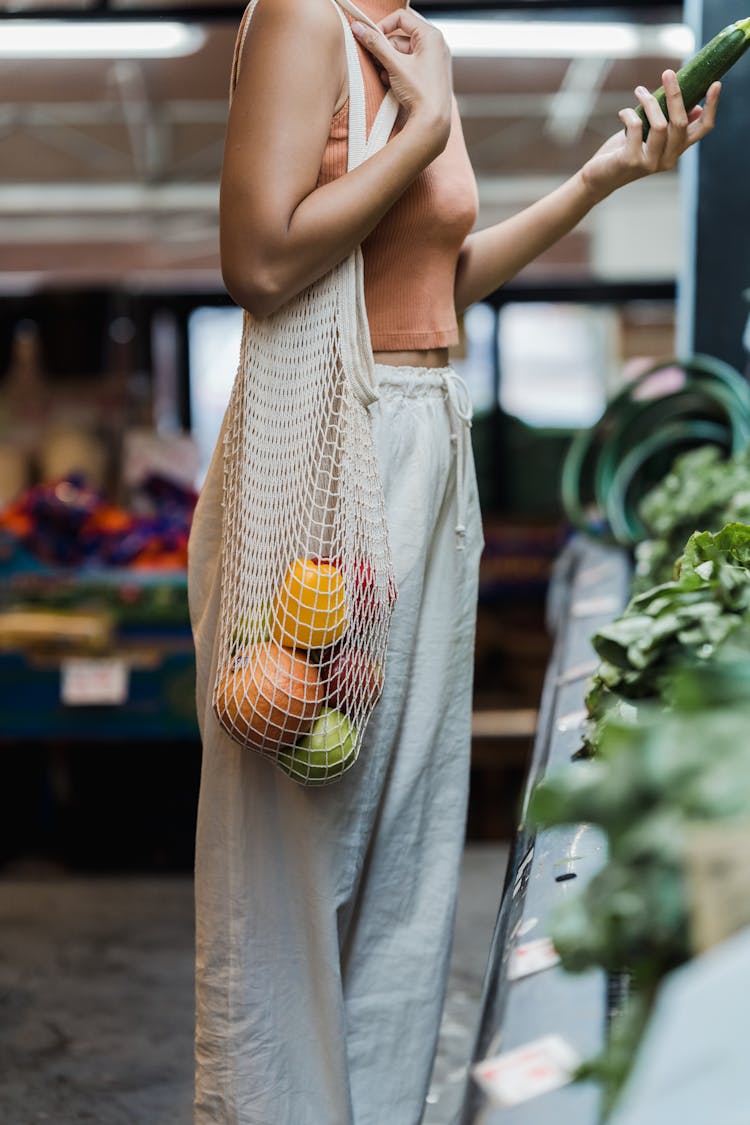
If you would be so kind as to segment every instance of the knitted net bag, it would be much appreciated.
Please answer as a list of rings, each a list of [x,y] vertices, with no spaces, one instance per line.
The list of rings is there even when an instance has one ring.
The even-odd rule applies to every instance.
[[[224,451],[222,578],[218,660],[212,707],[222,727],[241,746],[265,756],[301,784],[324,784],[339,778],[357,759],[368,720],[382,690],[389,625],[396,594],[386,523],[383,492],[367,408],[377,399],[371,344],[364,303],[362,255],[360,249],[272,316],[258,320],[245,311],[240,359],[225,422]],[[390,91],[367,138],[364,87],[354,38],[341,7],[370,22],[349,0],[335,0],[344,28],[349,74],[349,170],[357,166],[387,142],[399,106]],[[251,0],[238,38],[231,82],[234,90],[246,31],[258,0]]]

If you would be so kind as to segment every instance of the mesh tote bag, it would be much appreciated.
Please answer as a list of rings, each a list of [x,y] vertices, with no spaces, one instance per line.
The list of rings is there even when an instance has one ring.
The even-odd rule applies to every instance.
[[[325,784],[338,778],[356,762],[369,717],[382,691],[389,626],[396,595],[380,478],[367,408],[376,400],[373,359],[364,301],[362,255],[360,249],[272,316],[257,320],[245,311],[240,359],[225,423],[221,597],[217,668],[212,704],[219,723],[239,745],[267,757],[300,784]],[[389,91],[367,138],[364,87],[355,40],[341,8],[371,23],[349,0],[335,0],[344,28],[349,74],[349,170],[387,143],[399,107]],[[250,3],[236,49],[231,85],[234,90],[245,33],[258,0]]]

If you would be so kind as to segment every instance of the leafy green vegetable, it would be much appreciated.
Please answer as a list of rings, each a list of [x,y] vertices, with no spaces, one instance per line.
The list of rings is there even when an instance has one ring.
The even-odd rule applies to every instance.
[[[628,1072],[660,979],[691,956],[691,917],[684,870],[689,834],[695,824],[709,822],[733,823],[750,821],[750,649],[747,645],[704,665],[673,671],[667,687],[672,710],[649,701],[616,716],[613,708],[599,734],[599,754],[594,760],[576,763],[540,781],[531,798],[529,821],[538,828],[585,822],[600,825],[607,837],[608,861],[581,893],[566,896],[553,917],[551,935],[564,968],[577,973],[597,966],[611,973],[629,971],[635,988],[620,1018],[615,1021],[605,1054],[585,1065],[580,1077],[592,1077],[603,1084],[606,1106],[611,1107]],[[728,531],[717,547],[716,538],[692,542],[683,571],[687,581],[709,556],[720,571],[734,550],[740,559],[749,539],[734,530]],[[662,594],[650,602],[658,605]]]
[[[675,579],[634,596],[620,617],[600,630],[591,640],[601,662],[590,683],[586,699],[589,720],[584,735],[584,750],[595,754],[599,741],[599,725],[605,723],[619,700],[664,699],[670,675],[678,664],[705,663],[714,657],[739,629],[750,628],[750,526],[733,522],[716,533],[696,532],[691,536],[674,568]]]
[[[671,578],[673,562],[686,539],[698,528],[716,531],[728,522],[750,522],[750,450],[726,459],[717,447],[707,445],[678,456],[666,477],[644,497],[639,508],[639,515],[647,530],[648,538],[636,547],[634,591],[645,590]]]

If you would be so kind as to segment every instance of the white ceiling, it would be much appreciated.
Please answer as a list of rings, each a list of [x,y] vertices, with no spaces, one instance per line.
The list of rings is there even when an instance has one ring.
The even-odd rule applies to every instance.
[[[159,60],[25,60],[0,63],[0,290],[23,291],[43,281],[219,288],[217,207],[219,175],[227,108],[226,91],[235,31],[242,8],[238,5],[236,19],[204,20],[205,43],[195,55]],[[672,57],[635,60],[501,58],[455,60],[455,85],[470,154],[479,179],[483,223],[494,222],[531,201],[573,171],[618,125],[616,110],[631,103],[636,82],[658,85],[663,67],[680,61]],[[580,276],[600,272],[601,256],[593,245],[603,221],[592,219],[535,266],[548,274]],[[658,208],[666,198],[664,183],[639,188],[626,204]],[[662,249],[657,270],[645,260],[645,274],[663,271],[669,264]],[[615,222],[618,205],[606,205]]]

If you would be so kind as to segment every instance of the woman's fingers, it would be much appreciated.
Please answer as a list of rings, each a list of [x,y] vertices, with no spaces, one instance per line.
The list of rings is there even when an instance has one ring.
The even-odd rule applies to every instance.
[[[410,9],[399,8],[395,10],[377,24],[386,37],[398,32],[409,38],[416,32],[424,30],[430,26],[425,19]]]
[[[656,97],[643,86],[638,86],[635,91],[636,96],[642,107],[649,123],[650,129],[645,145],[644,152],[646,159],[646,167],[655,169],[659,165],[668,141],[668,121]]]
[[[689,116],[689,124],[687,130],[687,144],[691,145],[702,139],[713,129],[721,90],[721,83],[717,81],[712,84],[707,93],[704,107],[696,107]]]
[[[385,65],[393,62],[393,56],[395,49],[390,43],[386,36],[368,25],[355,20],[351,26],[356,39],[375,57],[377,61]]]
[[[689,116],[685,106],[682,94],[676,74],[673,70],[666,70],[662,77],[664,87],[669,124],[666,144],[663,154],[663,159],[667,167],[674,165],[689,144],[688,135]]]
[[[655,171],[673,168],[684,151],[705,136],[714,127],[721,85],[718,81],[712,85],[707,94],[705,106],[687,111],[677,77],[673,70],[666,70],[662,77],[665,93],[666,115],[662,110],[656,98],[643,87],[636,88],[636,95],[649,121],[650,131],[643,149],[644,171]],[[624,114],[632,111],[622,111],[621,120],[626,121]]]
[[[643,162],[643,124],[637,113],[631,108],[627,108],[620,111],[618,115],[625,129],[625,140],[626,162],[631,168],[639,168]]]
[[[643,140],[644,125],[640,113],[631,107],[623,108],[618,115],[625,131],[613,135],[584,166],[584,178],[603,197],[616,188],[653,173],[673,169],[684,152],[708,133],[714,127],[721,86],[717,81],[708,90],[704,106],[686,110],[675,72],[667,71],[663,76],[669,120],[655,97],[642,87],[636,88],[636,95],[647,119],[650,129],[647,140]]]
[[[671,126],[677,129],[686,129],[688,122],[688,118],[677,76],[673,70],[666,70],[662,76],[666,100],[668,118]]]
[[[412,50],[411,39],[399,34],[393,34],[388,37],[388,39],[391,45],[399,52],[405,54],[410,54]]]
[[[385,76],[381,72],[382,81],[389,87],[408,115],[421,112],[428,128],[447,140],[452,112],[452,80],[450,55],[443,36],[438,29],[407,9],[400,9],[374,27],[355,20],[351,27],[359,42],[371,55]]]

